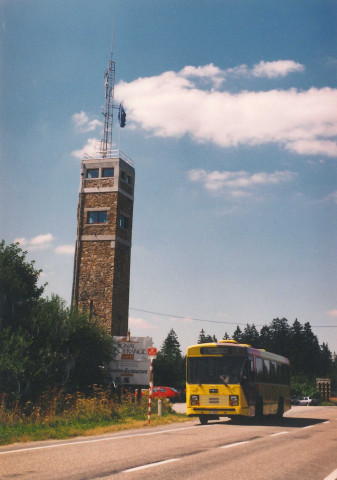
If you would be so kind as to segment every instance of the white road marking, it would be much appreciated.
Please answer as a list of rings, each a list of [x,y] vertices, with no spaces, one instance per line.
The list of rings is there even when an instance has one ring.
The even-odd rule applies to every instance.
[[[286,434],[290,432],[287,431],[284,431],[276,433],[269,435],[272,436],[276,436]]]
[[[193,426],[191,427],[184,427],[173,429],[164,430],[152,432],[140,433],[128,435],[121,435],[113,437],[94,439],[92,439],[62,443],[50,445],[46,445],[34,447],[22,448],[6,451],[0,452],[0,455],[10,454],[15,453],[27,451],[41,450],[43,449],[63,447],[82,444],[90,443],[94,443],[107,441],[118,440],[126,438],[131,438],[143,436],[158,435],[163,433],[167,433],[179,431],[183,430],[194,429],[197,427]]]
[[[222,448],[224,449],[233,447],[241,445],[248,443],[250,442],[248,441],[241,441],[243,442],[238,442],[231,444],[220,447],[218,448]]]
[[[326,477],[325,478],[324,480],[337,480],[337,469],[332,472]]]
[[[122,473],[132,472],[140,470],[157,466],[172,462],[180,460],[181,459],[169,459],[167,460],[161,461],[149,464],[131,468],[123,471]]]

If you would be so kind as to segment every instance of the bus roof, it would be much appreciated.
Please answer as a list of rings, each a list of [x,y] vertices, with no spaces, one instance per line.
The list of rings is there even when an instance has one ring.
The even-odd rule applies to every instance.
[[[190,346],[187,350],[187,355],[193,353],[193,350],[202,347],[221,347],[225,346],[231,348],[241,348],[246,349],[247,353],[258,357],[281,362],[286,364],[290,363],[288,359],[280,355],[265,351],[266,350],[253,348],[251,345],[245,344],[240,344],[234,340],[222,340],[218,342],[214,342],[198,344]]]

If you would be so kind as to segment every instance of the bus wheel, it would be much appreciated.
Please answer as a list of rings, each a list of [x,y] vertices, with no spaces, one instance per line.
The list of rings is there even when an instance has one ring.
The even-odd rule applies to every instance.
[[[276,415],[278,419],[282,419],[283,418],[284,410],[284,401],[283,397],[280,397],[278,403],[277,413]]]
[[[206,425],[208,423],[208,419],[207,415],[200,415],[199,418],[201,425]]]

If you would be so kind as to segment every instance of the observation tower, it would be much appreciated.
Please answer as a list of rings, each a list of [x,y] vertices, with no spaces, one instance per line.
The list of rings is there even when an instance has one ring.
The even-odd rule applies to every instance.
[[[119,150],[112,150],[112,139],[114,111],[118,110],[118,123],[115,128],[124,128],[126,121],[126,115],[122,104],[114,105],[115,62],[112,53],[105,76],[105,107],[103,111],[104,121],[103,137],[97,152],[91,155],[85,154],[81,164],[81,175],[77,216],[77,231],[74,266],[72,297],[72,305],[80,310],[86,310],[104,326],[111,335],[116,336],[127,335],[128,327],[131,247],[135,175],[134,165],[130,158]]]

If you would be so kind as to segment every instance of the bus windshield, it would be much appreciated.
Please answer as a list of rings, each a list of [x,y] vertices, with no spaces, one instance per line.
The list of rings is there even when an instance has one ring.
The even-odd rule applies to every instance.
[[[236,384],[240,383],[242,374],[244,368],[246,357],[229,357],[225,356],[219,357],[208,357],[192,357],[188,358],[187,375],[187,383],[192,384]]]

